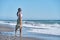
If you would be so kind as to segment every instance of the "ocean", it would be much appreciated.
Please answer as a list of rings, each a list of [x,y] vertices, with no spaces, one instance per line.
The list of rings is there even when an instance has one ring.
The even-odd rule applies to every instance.
[[[33,37],[40,38],[47,40],[60,40],[60,20],[23,20],[23,27],[22,32],[23,30],[23,36],[29,37]],[[16,22],[16,20],[1,20],[0,23],[1,24],[11,25],[12,28],[15,28]],[[1,33],[4,34],[14,35],[14,32],[3,32],[5,33]],[[19,36],[19,31],[18,29],[17,35]]]

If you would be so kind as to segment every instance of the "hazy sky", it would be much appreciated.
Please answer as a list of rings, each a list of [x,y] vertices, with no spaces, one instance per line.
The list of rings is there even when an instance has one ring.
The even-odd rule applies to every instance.
[[[17,10],[19,7],[22,8],[23,18],[24,20],[29,19],[29,20],[33,19],[34,20],[39,20],[37,19],[41,20],[45,19],[43,20],[55,20],[53,19],[58,20],[60,20],[60,0],[0,0],[0,19],[6,19],[6,20],[10,19],[8,20],[13,19],[13,20],[17,19],[16,12],[17,14]]]

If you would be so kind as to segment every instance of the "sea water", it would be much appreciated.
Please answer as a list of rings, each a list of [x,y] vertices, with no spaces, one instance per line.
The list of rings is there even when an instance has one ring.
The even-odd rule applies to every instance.
[[[32,37],[41,38],[47,40],[60,40],[60,20],[23,20],[23,27],[22,31],[23,31],[22,35],[26,37]],[[16,22],[16,20],[2,20],[4,21],[0,21],[0,25],[1,24],[11,25],[12,28],[15,28]],[[2,34],[14,35],[16,33],[14,32],[2,32]],[[19,31],[18,29],[17,35],[19,36]]]

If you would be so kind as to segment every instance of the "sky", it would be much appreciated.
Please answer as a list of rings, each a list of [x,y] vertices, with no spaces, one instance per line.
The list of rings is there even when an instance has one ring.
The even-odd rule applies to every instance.
[[[0,19],[11,20],[16,20],[17,19],[17,15],[16,15],[18,7],[19,8],[23,9],[22,10],[23,17],[21,18],[24,20],[60,20],[60,0],[0,0]]]

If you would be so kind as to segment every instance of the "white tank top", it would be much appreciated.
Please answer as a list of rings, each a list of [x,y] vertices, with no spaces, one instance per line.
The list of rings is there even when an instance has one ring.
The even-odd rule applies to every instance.
[[[22,12],[20,12],[21,14],[21,18],[22,16]]]
[[[19,14],[17,15],[21,14],[21,18],[22,17],[22,13],[17,13]],[[20,18],[19,16],[17,17]]]

